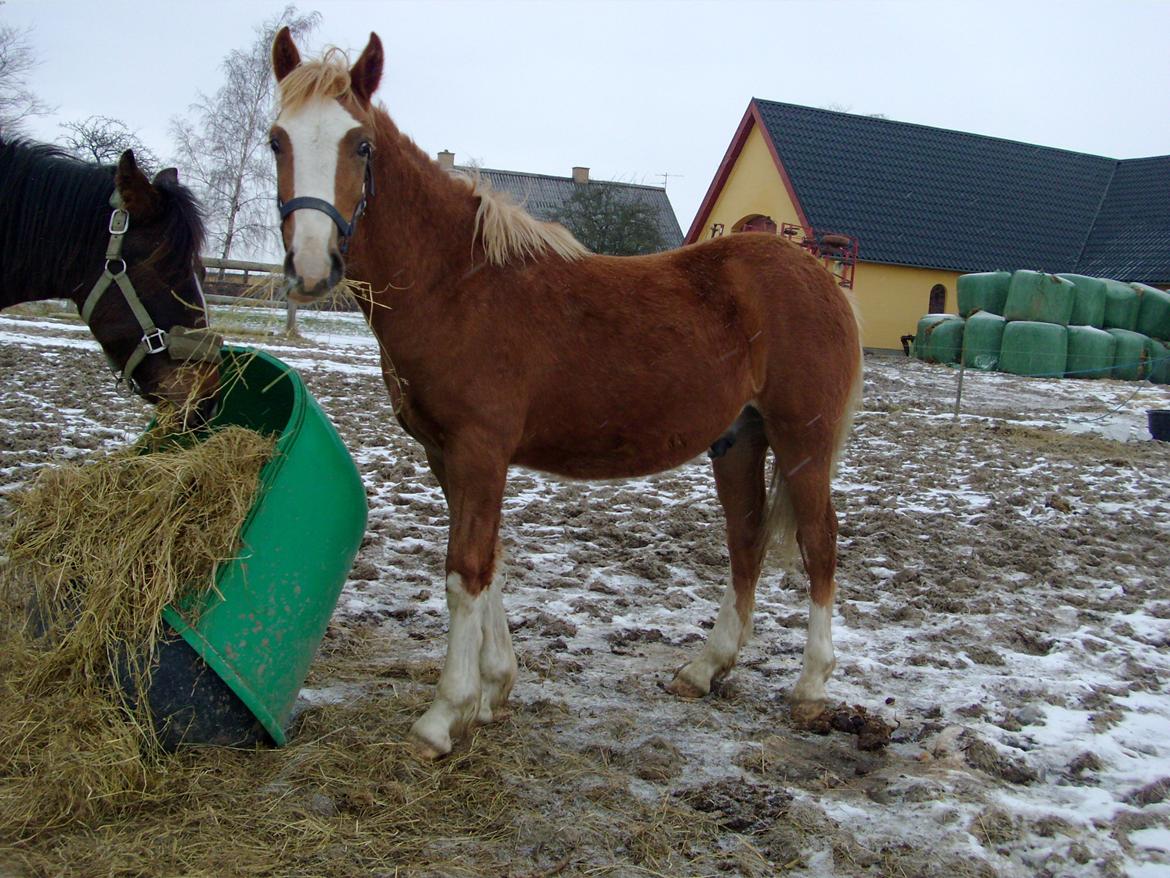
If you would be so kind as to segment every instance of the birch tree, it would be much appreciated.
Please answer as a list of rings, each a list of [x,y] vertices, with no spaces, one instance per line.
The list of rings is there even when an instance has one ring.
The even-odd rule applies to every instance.
[[[317,27],[321,15],[315,11],[301,16],[291,4],[279,15],[254,28],[255,41],[246,48],[231,51],[222,62],[225,83],[211,96],[201,93],[186,118],[174,118],[170,126],[176,149],[176,162],[185,181],[200,195],[207,215],[210,244],[220,258],[229,259],[235,252],[258,258],[273,250],[276,240],[275,171],[268,145],[268,131],[273,118],[275,86],[270,64],[272,42],[278,29],[288,25],[299,42]]]
[[[49,109],[28,86],[28,76],[38,63],[36,56],[27,38],[28,32],[10,25],[0,24],[0,134],[11,137],[22,133],[22,122],[30,116],[47,114]]]

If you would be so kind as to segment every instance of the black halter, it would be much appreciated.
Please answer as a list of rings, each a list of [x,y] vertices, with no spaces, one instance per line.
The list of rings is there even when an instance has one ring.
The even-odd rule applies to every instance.
[[[365,163],[362,194],[348,223],[334,205],[320,198],[310,196],[296,197],[286,202],[277,197],[277,205],[282,223],[291,213],[301,209],[314,209],[326,214],[339,229],[339,248],[342,253],[347,253],[349,240],[353,234],[358,220],[365,211],[368,199],[374,195],[374,185],[371,166],[368,158]]]

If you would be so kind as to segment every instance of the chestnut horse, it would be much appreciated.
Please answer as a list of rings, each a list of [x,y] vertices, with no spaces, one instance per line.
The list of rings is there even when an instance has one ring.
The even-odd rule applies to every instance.
[[[375,291],[362,308],[381,346],[383,376],[402,427],[421,444],[450,509],[445,585],[450,618],[447,655],[433,703],[410,732],[424,758],[443,755],[472,724],[498,718],[513,685],[517,667],[496,573],[501,505],[510,465],[577,479],[633,478],[682,465],[711,445],[717,492],[725,512],[732,577],[709,639],[700,654],[678,671],[668,689],[680,696],[701,697],[733,664],[751,629],[755,587],[771,535],[793,553],[798,543],[811,582],[809,636],[793,698],[798,716],[819,713],[834,661],[830,630],[836,560],[836,517],[830,498],[830,477],[861,390],[861,352],[857,320],[850,301],[817,259],[784,241],[762,234],[736,235],[652,256],[614,257],[590,254],[560,225],[540,222],[478,181],[447,173],[400,132],[383,108],[370,102],[382,74],[383,51],[375,34],[351,69],[338,49],[304,64],[286,28],[275,39],[272,58],[282,104],[270,138],[276,157],[288,296],[299,302],[324,296],[348,271]],[[764,474],[768,449],[775,457],[770,490]]]
[[[124,152],[116,167],[92,165],[66,155],[51,146],[0,139],[0,308],[24,302],[56,298],[72,300],[102,347],[114,374],[151,403],[167,402],[182,410],[193,426],[209,419],[216,405],[220,338],[207,331],[206,307],[199,280],[204,229],[197,204],[172,168],[159,172],[151,182],[140,170],[131,151]]]

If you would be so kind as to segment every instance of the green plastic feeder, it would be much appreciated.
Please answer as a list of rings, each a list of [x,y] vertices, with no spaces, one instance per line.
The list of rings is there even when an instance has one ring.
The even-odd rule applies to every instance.
[[[275,456],[261,469],[259,494],[241,529],[238,557],[219,566],[215,586],[181,607],[166,607],[163,618],[237,697],[278,746],[287,742],[285,727],[364,535],[367,513],[365,492],[354,462],[326,415],[293,369],[262,351],[225,347],[221,364],[221,407],[211,427],[237,425],[277,436]],[[156,687],[167,685],[155,675],[151,691],[152,711]]]

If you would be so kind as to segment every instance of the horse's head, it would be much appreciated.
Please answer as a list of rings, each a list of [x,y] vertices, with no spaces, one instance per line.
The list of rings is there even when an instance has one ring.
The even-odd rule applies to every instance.
[[[203,267],[199,256],[204,234],[198,206],[173,169],[162,170],[151,182],[140,170],[131,151],[123,153],[115,170],[115,193],[111,200],[110,234],[104,273],[82,304],[82,313],[114,369],[136,392],[151,403],[171,403],[183,413],[184,421],[194,427],[210,419],[217,406],[219,338],[208,331],[208,316],[201,285]]]
[[[328,54],[324,61],[302,66],[299,53],[286,26],[278,33],[273,46],[273,70],[280,86],[281,110],[271,130],[271,146],[276,158],[278,192],[285,249],[286,292],[292,300],[301,302],[312,301],[329,293],[345,275],[344,254],[355,225],[372,193],[371,163],[375,144],[369,102],[379,83],[384,62],[381,42],[374,33],[356,63],[348,70]]]

